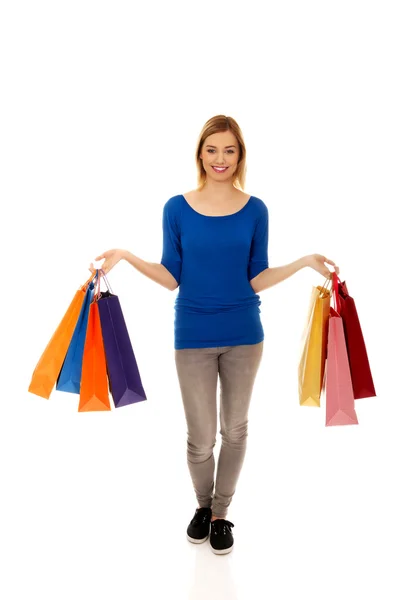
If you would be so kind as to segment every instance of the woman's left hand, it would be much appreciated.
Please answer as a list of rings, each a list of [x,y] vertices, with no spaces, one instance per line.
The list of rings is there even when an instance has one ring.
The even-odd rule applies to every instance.
[[[335,267],[336,274],[339,274],[340,271],[338,266],[335,265],[335,262],[322,255],[318,254],[313,254],[306,257],[306,265],[309,266],[318,272],[326,278],[331,278],[332,272],[328,269],[324,263],[330,264]]]

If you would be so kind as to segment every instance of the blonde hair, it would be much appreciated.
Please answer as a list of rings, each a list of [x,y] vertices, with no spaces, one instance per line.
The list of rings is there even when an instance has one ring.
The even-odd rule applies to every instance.
[[[203,166],[200,156],[201,150],[206,138],[215,133],[227,131],[231,131],[236,138],[239,146],[239,158],[233,181],[233,186],[244,191],[247,168],[246,161],[246,149],[241,130],[238,124],[232,117],[228,117],[224,115],[217,115],[208,120],[203,127],[199,136],[195,156],[197,172],[197,188],[199,191],[204,187],[206,180],[206,172]]]

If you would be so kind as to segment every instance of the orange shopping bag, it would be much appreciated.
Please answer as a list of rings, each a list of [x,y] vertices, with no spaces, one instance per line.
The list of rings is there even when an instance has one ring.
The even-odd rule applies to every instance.
[[[64,316],[45,349],[34,370],[28,391],[48,400],[58,377],[64,361],[74,332],[84,300],[87,287],[96,275],[94,273],[81,288],[76,293]]]
[[[308,314],[301,341],[301,355],[298,367],[298,387],[299,401],[301,406],[307,406],[320,407],[320,402],[323,385],[327,352],[327,344],[328,322],[331,292],[325,284],[330,278],[326,278],[323,286],[313,287],[309,304]]]
[[[98,303],[100,292],[100,275],[98,278],[98,290],[94,297],[90,306],[83,357],[79,404],[78,409],[79,412],[92,411],[110,411],[109,388],[106,359],[103,340]]]

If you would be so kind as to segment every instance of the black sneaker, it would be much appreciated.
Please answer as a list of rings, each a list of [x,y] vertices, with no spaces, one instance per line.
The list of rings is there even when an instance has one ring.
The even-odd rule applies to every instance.
[[[227,520],[223,519],[216,519],[211,522],[211,526],[210,543],[212,551],[216,554],[225,554],[230,552],[233,548],[234,541],[232,536],[231,529],[235,525],[233,523]]]
[[[203,543],[208,539],[210,531],[210,525],[212,514],[212,508],[204,507],[200,508],[197,508],[195,514],[190,523],[187,529],[187,538],[190,542],[195,543]]]

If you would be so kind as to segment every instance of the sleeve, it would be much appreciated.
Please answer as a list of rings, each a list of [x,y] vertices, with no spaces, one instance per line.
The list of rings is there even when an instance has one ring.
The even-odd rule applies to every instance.
[[[176,208],[169,199],[165,204],[163,210],[162,222],[163,236],[163,245],[161,263],[172,275],[176,280],[179,286],[180,282],[182,258],[182,253],[180,235],[180,224]]]
[[[267,206],[263,202],[260,216],[258,217],[251,244],[248,268],[248,279],[249,281],[255,277],[264,270],[269,267],[268,254],[269,215]]]

